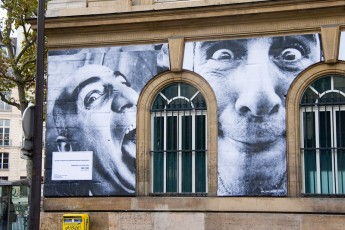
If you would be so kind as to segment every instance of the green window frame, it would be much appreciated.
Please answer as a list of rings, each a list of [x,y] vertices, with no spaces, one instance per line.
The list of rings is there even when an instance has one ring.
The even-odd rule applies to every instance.
[[[158,93],[153,103],[151,110],[151,138],[151,142],[152,193],[157,194],[177,193],[180,194],[207,194],[207,188],[207,112],[205,99],[198,89],[188,84],[184,83],[176,83],[166,87]]]
[[[313,82],[304,92],[300,105],[301,133],[301,156],[303,179],[303,193],[308,194],[322,194],[326,195],[341,194],[345,194],[345,78],[340,75],[327,75]]]

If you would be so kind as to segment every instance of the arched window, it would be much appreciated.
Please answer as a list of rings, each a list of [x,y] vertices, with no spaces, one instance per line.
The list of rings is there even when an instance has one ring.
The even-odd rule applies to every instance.
[[[185,83],[175,83],[166,87],[158,93],[151,107],[151,135],[152,189],[152,193],[207,193],[207,162],[206,156],[207,148],[207,123],[206,103],[204,97],[197,88]]]
[[[301,122],[301,149],[303,181],[303,191],[307,194],[345,194],[345,78],[340,75],[328,75],[315,81],[307,87],[304,93],[300,104]]]

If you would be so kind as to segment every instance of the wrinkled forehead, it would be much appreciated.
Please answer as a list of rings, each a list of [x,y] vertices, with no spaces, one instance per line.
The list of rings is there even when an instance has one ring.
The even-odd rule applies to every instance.
[[[100,85],[117,85],[121,83],[123,84],[126,80],[124,76],[119,72],[115,71],[115,72],[110,69],[106,67],[100,66],[95,66],[91,67],[82,68],[78,70],[69,77],[69,81],[66,84],[64,88],[64,93],[60,97],[68,97],[77,98],[78,94],[82,90],[86,87],[91,87],[96,84]]]
[[[320,46],[319,37],[317,34],[307,34],[305,35],[292,35],[288,36],[268,37],[251,38],[245,39],[222,40],[214,41],[210,41],[196,42],[194,47],[196,51],[196,52],[204,50],[206,50],[210,47],[217,45],[218,46],[227,45],[227,46],[231,45],[234,46],[238,45],[243,46],[247,46],[254,43],[257,44],[267,44],[277,46],[286,46],[294,42],[303,42],[303,44],[310,46]]]
[[[111,69],[105,68],[101,66],[93,66],[91,67],[87,67],[79,69],[69,76],[69,82],[65,85],[69,88],[74,89],[80,85],[85,85],[88,81],[88,79],[96,77],[100,79],[109,79],[113,77],[114,77],[114,73]]]

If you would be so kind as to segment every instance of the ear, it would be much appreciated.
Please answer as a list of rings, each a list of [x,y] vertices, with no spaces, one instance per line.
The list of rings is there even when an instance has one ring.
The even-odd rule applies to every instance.
[[[58,136],[56,140],[57,144],[58,151],[61,152],[68,152],[72,151],[72,146],[69,142],[69,141],[66,137],[62,136]]]

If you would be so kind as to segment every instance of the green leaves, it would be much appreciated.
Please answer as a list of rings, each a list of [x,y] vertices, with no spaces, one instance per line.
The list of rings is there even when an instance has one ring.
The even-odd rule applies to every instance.
[[[1,47],[0,54],[0,97],[9,104],[15,106],[23,112],[29,101],[34,101],[34,93],[36,69],[36,31],[33,30],[30,25],[26,23],[26,19],[36,17],[38,1],[36,0],[0,0],[0,8],[4,9],[6,13],[5,17],[0,18],[0,43]],[[14,90],[18,90],[19,99],[15,100],[12,98],[6,98],[1,97],[2,92],[10,92]],[[16,31],[17,39],[12,38],[14,31]]]

